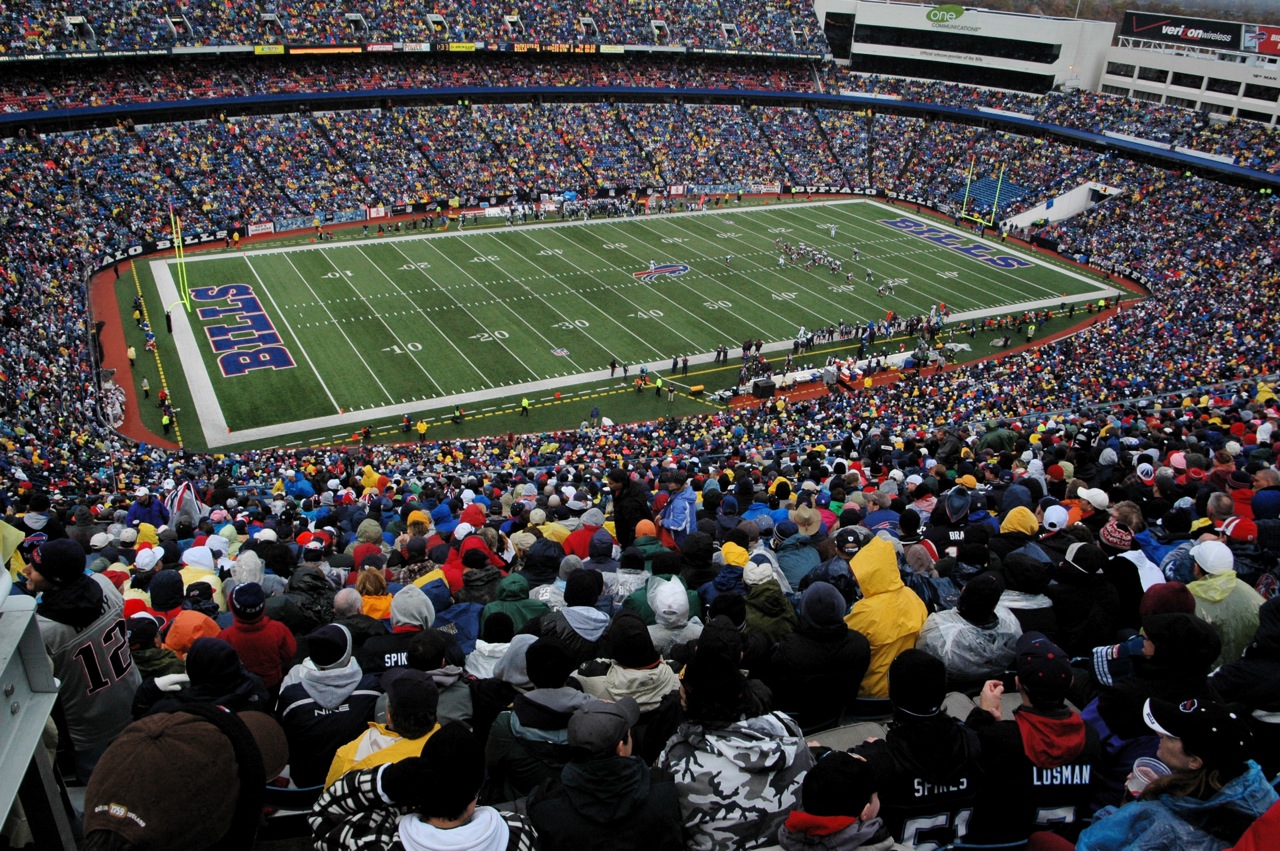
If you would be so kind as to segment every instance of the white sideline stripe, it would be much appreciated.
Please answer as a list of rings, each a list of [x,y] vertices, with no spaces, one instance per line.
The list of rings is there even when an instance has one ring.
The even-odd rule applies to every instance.
[[[186,312],[182,310],[173,323],[173,340],[184,376],[206,440],[212,446],[212,436],[219,432],[225,436],[228,430],[225,418],[213,387],[210,373],[203,361],[192,326],[186,319]],[[149,263],[162,305],[170,305],[179,300],[179,295],[169,268],[169,260],[154,260]]]

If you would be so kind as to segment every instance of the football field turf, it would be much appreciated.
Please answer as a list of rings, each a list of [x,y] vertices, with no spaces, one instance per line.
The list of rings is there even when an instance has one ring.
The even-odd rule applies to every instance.
[[[1100,297],[1117,291],[1092,277],[881,203],[851,201],[735,208],[716,211],[455,231],[362,237],[353,229],[341,240],[304,246],[187,255],[185,266],[192,297],[190,314],[175,308],[173,338],[159,325],[160,356],[170,383],[183,382],[191,409],[179,413],[189,447],[291,443],[409,418],[446,421],[455,404],[470,412],[514,409],[523,395],[536,402],[559,390],[609,380],[609,361],[628,364],[633,378],[641,364],[668,374],[673,356],[688,356],[693,365],[709,365],[716,345],[727,345],[736,366],[743,339],[763,339],[766,351],[788,349],[799,328],[882,319],[888,310],[911,316],[944,301],[954,321]],[[775,239],[822,248],[844,263],[842,274],[794,262],[779,267]],[[171,258],[143,264],[144,289],[166,306],[178,301],[177,266]],[[878,296],[876,285],[892,280],[895,294]]]

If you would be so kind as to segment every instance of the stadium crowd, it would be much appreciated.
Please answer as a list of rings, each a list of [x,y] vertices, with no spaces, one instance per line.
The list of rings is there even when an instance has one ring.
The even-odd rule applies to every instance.
[[[578,44],[620,44],[799,53],[821,57],[827,45],[810,6],[796,0],[778,0],[769,3],[722,0],[712,8],[689,2],[592,3],[571,10],[566,4],[519,1],[499,11],[485,3],[404,5],[363,2],[339,9],[299,0],[281,0],[267,11],[250,3],[189,2],[176,10],[153,1],[134,4],[112,2],[90,9],[62,0],[22,0],[6,5],[0,15],[0,49],[9,54],[54,54],[67,51],[135,51],[200,46],[390,42],[520,42]]]
[[[0,144],[4,402],[0,402],[0,497],[12,594],[35,596],[41,632],[62,683],[63,742],[86,789],[87,848],[250,846],[267,780],[316,790],[310,824],[318,848],[574,848],[927,847],[960,839],[1098,848],[1276,842],[1280,693],[1275,667],[1280,539],[1279,403],[1268,380],[1280,370],[1275,200],[1199,177],[986,130],[890,115],[688,103],[546,104],[514,102],[239,118],[10,137]],[[85,274],[97,251],[165,233],[169,197],[201,228],[423,197],[669,183],[838,183],[900,190],[941,204],[963,181],[971,156],[1045,198],[1084,178],[1124,188],[1088,212],[1028,234],[1096,267],[1147,279],[1151,297],[1052,342],[944,372],[772,406],[733,408],[687,419],[419,444],[195,454],[127,441],[105,424]],[[238,94],[421,85],[411,61],[273,69],[213,63],[106,70],[92,88],[19,76],[4,83],[6,108],[52,108]],[[1211,127],[1191,113],[1088,94],[1028,96],[825,71],[823,86],[1024,112],[1049,123],[1151,135],[1276,171],[1274,136],[1244,122]],[[514,60],[437,67],[433,85],[520,84],[810,88],[810,68],[652,62],[543,64]],[[278,32],[245,3],[186,7],[191,33],[151,27],[163,10],[106,3],[97,38],[114,46],[344,39],[348,22],[298,2],[278,5]],[[729,38],[697,3],[592,8],[598,30],[653,44],[652,15],[670,21],[670,41],[715,47]],[[465,5],[408,7],[358,4],[373,31],[440,37],[426,12],[442,16],[451,37],[494,38],[504,25]],[[9,50],[68,49],[62,3],[29,1],[4,7]],[[788,45],[799,4],[719,5],[747,45]],[[560,4],[516,3],[522,28],[541,37],[574,38],[582,24]],[[833,726],[867,718],[885,726],[814,747]],[[192,785],[187,762],[199,756],[208,772]]]
[[[137,737],[157,737],[179,757],[194,733],[173,726],[208,701],[235,709],[262,743],[265,773],[324,788],[310,820],[320,847],[346,848],[395,833],[398,816],[415,812],[424,829],[486,826],[510,847],[560,846],[586,834],[674,847],[788,847],[833,826],[854,847],[866,841],[925,842],[913,819],[947,817],[939,837],[1013,842],[1045,827],[1084,847],[1126,847],[1176,831],[1213,847],[1235,841],[1276,799],[1263,778],[1280,768],[1267,714],[1277,697],[1260,687],[1272,637],[1275,581],[1280,482],[1272,449],[1280,404],[1259,378],[1280,365],[1266,306],[1276,299],[1274,206],[1245,191],[1132,163],[1111,163],[1125,194],[1047,232],[1064,246],[1150,277],[1153,297],[1059,342],[900,385],[675,421],[451,443],[201,456],[126,445],[92,420],[82,336],[74,264],[50,265],[59,241],[21,240],[5,298],[16,324],[50,313],[62,321],[5,349],[5,374],[19,379],[4,420],[6,505],[27,592],[41,592],[42,630],[72,694],[81,686],[63,627],[77,610],[100,631],[125,622],[133,663],[89,704],[64,703],[87,805],[121,796],[109,780],[155,756]],[[883,742],[808,748],[824,728],[865,713],[890,715]],[[193,843],[176,814],[181,796],[129,800],[168,843]],[[635,778],[628,806],[581,797],[600,778]],[[1173,773],[1134,796],[1133,763],[1155,756]],[[85,822],[95,843],[133,828],[99,812]],[[415,792],[443,776],[464,782],[453,799]],[[1072,811],[1068,824],[1037,824],[1036,812],[1049,804]],[[922,760],[951,753],[925,776],[931,793],[911,791]],[[222,807],[254,806],[256,793],[235,784]],[[1003,721],[1002,696],[1017,691],[1025,706]],[[1010,795],[1049,775],[1045,796]],[[1153,218],[1177,240],[1149,237]],[[55,205],[41,221],[66,229]],[[1206,831],[1198,812],[1224,815]]]
[[[40,629],[60,680],[65,732],[85,794],[86,847],[207,847],[229,833],[251,842],[266,780],[305,789],[316,848],[564,848],[588,840],[638,848],[928,847],[959,840],[1050,848],[1158,847],[1172,836],[1201,848],[1276,841],[1277,796],[1267,779],[1280,768],[1274,652],[1280,608],[1280,473],[1275,464],[1280,401],[1263,383],[1164,408],[1148,406],[974,425],[942,416],[900,429],[817,400],[778,416],[746,411],[734,418],[732,445],[703,444],[687,423],[625,428],[633,445],[670,454],[627,460],[545,435],[539,453],[553,464],[485,466],[480,443],[455,447],[451,462],[428,464],[405,447],[181,459],[161,483],[80,496],[20,478],[6,539],[20,568],[13,594],[37,594]],[[203,784],[127,785],[123,775],[183,770],[199,751]],[[828,428],[829,445],[779,440]],[[208,808],[198,827],[185,816],[200,801]]]
[[[625,86],[641,88],[701,88],[889,95],[905,100],[972,108],[993,108],[1028,116],[1045,123],[1094,132],[1116,132],[1233,158],[1238,165],[1274,173],[1280,166],[1280,148],[1273,129],[1252,121],[1211,122],[1207,113],[1086,91],[1033,95],[940,82],[851,74],[834,66],[782,60],[764,64],[725,57],[658,59],[629,55],[613,58],[570,58],[549,62],[536,56],[486,55],[480,62],[449,55],[422,54],[410,56],[337,58],[328,62],[226,59],[181,59],[123,64],[99,60],[70,64],[55,78],[43,70],[15,68],[0,85],[0,111],[16,112],[219,97],[416,88],[566,86]]]

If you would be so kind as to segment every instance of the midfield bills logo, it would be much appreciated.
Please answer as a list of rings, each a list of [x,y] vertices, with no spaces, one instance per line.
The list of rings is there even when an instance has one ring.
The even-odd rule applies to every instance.
[[[644,271],[633,273],[633,277],[643,280],[649,280],[657,278],[661,276],[678,276],[690,271],[690,266],[682,264],[664,264],[655,266],[651,269]]]

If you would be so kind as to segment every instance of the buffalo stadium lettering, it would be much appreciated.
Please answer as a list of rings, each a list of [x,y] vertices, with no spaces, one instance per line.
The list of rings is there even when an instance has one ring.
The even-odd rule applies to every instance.
[[[1012,269],[1027,268],[1034,265],[1029,261],[1013,256],[997,254],[995,248],[981,243],[967,243],[963,236],[927,224],[910,218],[880,220],[880,223],[950,249],[1000,269]]]
[[[197,308],[196,313],[201,320],[225,320],[225,324],[206,325],[204,329],[224,377],[240,376],[257,369],[286,369],[295,367],[295,363],[290,353],[281,343],[281,338],[249,284],[234,284],[223,286],[191,289],[192,301],[204,303],[227,302],[221,306],[204,306]]]

